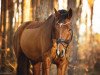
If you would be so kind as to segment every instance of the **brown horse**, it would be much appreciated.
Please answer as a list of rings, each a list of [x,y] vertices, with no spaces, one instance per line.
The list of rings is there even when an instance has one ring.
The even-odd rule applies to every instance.
[[[20,26],[16,32],[15,33],[13,41],[15,53],[17,58],[17,75],[29,75],[30,62],[33,66],[33,75],[40,75],[40,62],[42,62],[42,75],[49,75],[50,71],[50,67],[51,63],[53,63],[57,65],[57,74],[60,75],[65,75],[65,71],[67,67],[68,63],[68,61],[66,57],[67,48],[72,39],[72,34],[71,23],[72,11],[70,8],[69,11],[63,10],[58,10],[58,12],[55,8],[55,14],[50,15],[48,19],[46,21],[42,22],[37,22],[33,21],[27,22]]]

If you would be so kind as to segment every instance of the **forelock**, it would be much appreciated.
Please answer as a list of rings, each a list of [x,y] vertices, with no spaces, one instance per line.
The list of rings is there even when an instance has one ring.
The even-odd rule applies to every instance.
[[[62,10],[58,10],[59,14],[60,12],[61,18],[60,19],[61,21],[67,19],[68,15],[68,11],[67,11],[63,9]]]

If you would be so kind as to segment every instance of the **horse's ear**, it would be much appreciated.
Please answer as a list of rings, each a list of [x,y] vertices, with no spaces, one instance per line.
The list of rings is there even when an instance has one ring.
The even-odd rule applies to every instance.
[[[56,18],[57,17],[61,16],[60,15],[60,13],[54,8]]]
[[[71,19],[72,15],[73,15],[71,7],[68,12],[68,19]]]

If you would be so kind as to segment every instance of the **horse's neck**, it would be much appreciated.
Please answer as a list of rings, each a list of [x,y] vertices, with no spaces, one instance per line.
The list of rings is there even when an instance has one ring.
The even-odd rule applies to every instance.
[[[44,45],[44,49],[46,46],[47,49],[50,48],[51,44],[52,46],[52,30],[55,23],[54,22],[54,18],[55,17],[51,16],[45,21],[44,25],[40,28],[40,30],[42,34],[40,34],[41,39],[42,38],[40,42],[41,42],[41,45]]]
[[[54,20],[55,22],[55,19],[53,15],[51,15],[45,22],[42,28],[42,30],[43,30],[45,35],[50,36],[51,39],[51,37],[53,28],[55,24]]]

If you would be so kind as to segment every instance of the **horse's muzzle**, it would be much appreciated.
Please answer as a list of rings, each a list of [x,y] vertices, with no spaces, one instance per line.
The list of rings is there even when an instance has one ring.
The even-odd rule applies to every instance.
[[[61,53],[60,50],[57,49],[56,52],[57,56],[60,57],[64,57],[65,55],[65,49],[61,50]]]

